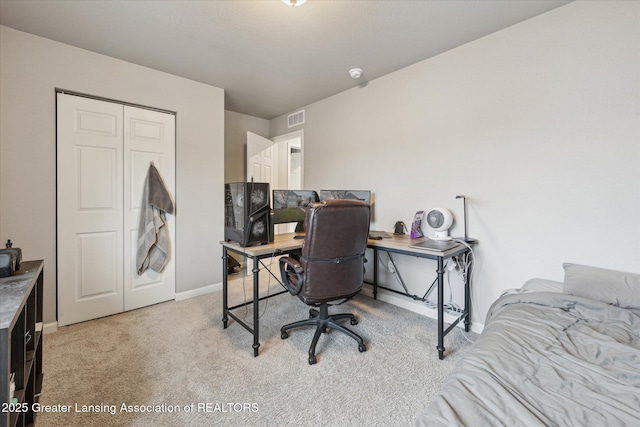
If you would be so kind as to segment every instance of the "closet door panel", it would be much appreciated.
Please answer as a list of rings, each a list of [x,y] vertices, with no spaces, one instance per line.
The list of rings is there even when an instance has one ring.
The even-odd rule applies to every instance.
[[[123,114],[122,105],[58,93],[57,98],[57,218],[58,292],[58,324],[62,326],[116,313],[123,311],[123,263],[122,259],[123,231],[123,165],[122,132]]]
[[[118,150],[113,148],[89,147],[78,147],[78,184],[80,192],[79,197],[79,209],[87,211],[96,211],[101,210],[105,212],[114,212],[120,205],[117,200],[118,194],[116,173],[118,173]]]
[[[118,288],[119,281],[116,276],[118,269],[118,260],[121,254],[118,244],[119,240],[117,234],[113,232],[103,233],[84,233],[77,236],[78,257],[77,264],[80,269],[77,281],[79,285],[77,289],[76,301],[91,299],[121,294]]]
[[[175,215],[166,215],[166,226],[169,232],[169,261],[162,272],[146,271],[139,276],[137,272],[135,256],[136,256],[138,228],[143,194],[143,188],[150,163],[153,162],[163,178],[165,186],[171,195],[175,196],[175,116],[167,113],[125,106],[124,117],[124,130],[125,206],[124,213],[125,231],[124,259],[125,281],[125,311],[173,299],[175,295]]]

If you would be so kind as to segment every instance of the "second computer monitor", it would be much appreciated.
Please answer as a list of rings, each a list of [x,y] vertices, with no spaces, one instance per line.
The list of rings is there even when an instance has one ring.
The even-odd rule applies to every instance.
[[[307,206],[311,203],[320,201],[316,191],[308,190],[273,190],[273,197],[272,201],[273,205],[273,224],[298,223],[300,227],[297,228],[296,231],[303,231],[299,229],[304,221]]]
[[[371,191],[367,190],[320,190],[320,200],[332,200],[336,199],[341,200],[361,200],[369,204],[371,203]]]

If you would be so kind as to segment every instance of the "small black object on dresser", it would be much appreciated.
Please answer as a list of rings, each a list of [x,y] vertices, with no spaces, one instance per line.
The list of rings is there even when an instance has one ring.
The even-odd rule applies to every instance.
[[[0,249],[0,278],[14,275],[16,271],[20,269],[22,257],[21,248],[13,248],[11,240],[6,241],[6,249]]]

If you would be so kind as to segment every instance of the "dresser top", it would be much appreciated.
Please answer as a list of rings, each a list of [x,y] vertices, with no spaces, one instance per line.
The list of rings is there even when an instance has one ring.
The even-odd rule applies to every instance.
[[[16,315],[26,302],[29,294],[43,268],[43,260],[33,261],[22,262],[20,268],[14,276],[0,278],[0,330],[10,328],[15,320],[14,319]]]

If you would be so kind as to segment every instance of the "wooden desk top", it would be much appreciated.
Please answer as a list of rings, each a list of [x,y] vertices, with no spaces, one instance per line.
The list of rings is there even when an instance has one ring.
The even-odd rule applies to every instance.
[[[425,237],[415,239],[411,239],[408,235],[392,236],[391,238],[375,239],[369,239],[367,245],[370,248],[374,248],[387,251],[427,258],[449,257],[465,251],[466,249],[464,245],[460,244],[453,248],[445,251],[426,249],[411,248],[410,245],[422,242],[429,239]],[[267,244],[254,246],[242,247],[236,242],[221,241],[220,243],[228,249],[252,257],[264,257],[276,255],[280,252],[288,252],[302,247],[304,239],[293,239],[297,235],[302,235],[302,233],[286,233],[284,234],[276,234],[273,242]]]
[[[303,235],[303,233],[287,233],[283,234],[275,234],[274,241],[267,244],[244,247],[241,247],[237,242],[229,241],[221,241],[220,243],[229,249],[239,253],[246,254],[247,256],[254,257],[256,256],[261,257],[270,256],[275,253],[279,252],[286,252],[301,248],[304,241],[303,239],[294,239],[294,236],[299,235]]]
[[[465,251],[466,247],[460,243],[451,249],[443,251],[435,249],[417,248],[409,247],[412,245],[426,241],[430,241],[428,237],[423,237],[415,239],[411,239],[409,234],[403,235],[394,235],[390,238],[384,238],[380,240],[374,239],[369,239],[367,244],[369,248],[376,248],[387,251],[428,258],[449,257]]]

